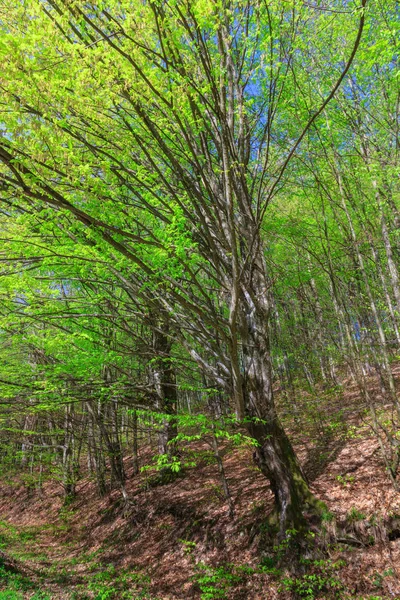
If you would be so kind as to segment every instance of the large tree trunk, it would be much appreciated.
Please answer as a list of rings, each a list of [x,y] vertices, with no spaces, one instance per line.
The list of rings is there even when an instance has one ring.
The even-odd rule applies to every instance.
[[[306,513],[319,516],[324,507],[323,503],[317,500],[310,491],[307,481],[291,444],[276,414],[267,422],[249,424],[248,428],[249,432],[258,443],[255,452],[255,460],[263,474],[269,479],[275,500],[275,511],[270,521],[277,521],[279,537],[284,538],[288,529],[295,529],[300,532],[307,524]]]
[[[258,345],[253,345],[251,357],[247,356],[247,368],[245,372],[245,398],[249,419],[247,426],[250,435],[256,440],[257,444],[255,451],[256,462],[264,475],[269,479],[275,499],[275,512],[277,516],[280,537],[284,537],[287,530],[292,529],[300,530],[306,525],[305,511],[318,514],[323,508],[323,504],[316,499],[311,493],[306,479],[291,443],[284,430],[275,407],[272,388],[272,374],[269,354],[264,352]]]
[[[275,497],[275,513],[277,520],[279,537],[283,538],[288,529],[302,530],[306,525],[306,511],[319,515],[325,506],[312,495],[291,443],[284,430],[277,413],[275,405],[272,386],[273,382],[269,332],[269,318],[272,311],[272,305],[262,250],[256,254],[247,290],[244,290],[241,311],[242,320],[241,333],[243,352],[243,393],[247,418],[245,422],[250,435],[256,440],[257,445],[255,451],[256,461],[260,469],[269,480]],[[262,248],[261,239],[258,247]]]

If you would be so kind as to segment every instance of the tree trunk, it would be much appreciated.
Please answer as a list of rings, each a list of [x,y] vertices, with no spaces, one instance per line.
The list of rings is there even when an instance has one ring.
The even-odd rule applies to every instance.
[[[255,459],[262,473],[269,479],[275,498],[275,510],[278,520],[279,538],[284,538],[288,529],[302,530],[306,525],[305,509],[311,509],[314,513],[321,513],[324,505],[313,496],[309,489],[308,483],[291,444],[280,422],[275,406],[272,385],[272,362],[270,350],[269,320],[272,304],[269,297],[269,287],[262,252],[258,252],[251,280],[251,289],[245,295],[241,306],[242,312],[242,322],[241,333],[243,348],[243,391],[247,416],[246,425],[250,435],[256,440]]]
[[[136,410],[134,410],[132,416],[133,439],[132,444],[132,455],[133,475],[139,475],[139,468],[138,445],[138,418]]]
[[[167,415],[161,424],[158,434],[158,444],[159,454],[166,455],[171,459],[176,453],[176,446],[173,441],[177,434],[176,410],[177,402],[177,391],[175,370],[171,356],[171,352],[172,342],[168,334],[168,325],[164,319],[153,331],[153,348],[156,358],[152,367],[152,377],[155,388],[158,408],[161,413]]]
[[[62,463],[63,477],[62,481],[64,490],[64,499],[65,503],[68,503],[74,499],[76,494],[76,475],[74,467],[74,437],[72,421],[72,405],[67,405],[65,409],[64,428],[64,442],[62,450]]]
[[[215,430],[215,424],[213,427],[213,434],[211,439],[211,443],[213,450],[215,459],[217,463],[220,479],[225,498],[227,502],[228,506],[228,516],[233,519],[235,515],[234,504],[230,491],[228,483],[226,476],[222,458],[219,450],[217,437],[214,432]]]

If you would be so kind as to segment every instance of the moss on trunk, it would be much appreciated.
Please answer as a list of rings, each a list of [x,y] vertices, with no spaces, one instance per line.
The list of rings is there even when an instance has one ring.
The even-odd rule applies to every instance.
[[[274,421],[267,423],[250,423],[248,428],[250,433],[258,443],[255,452],[256,461],[263,474],[269,479],[275,498],[275,508],[269,519],[270,525],[276,529],[277,537],[281,540],[285,538],[288,531],[295,531],[299,533],[303,533],[319,523],[322,517],[328,511],[325,503],[317,499],[310,490],[309,485],[291,444],[276,415]]]

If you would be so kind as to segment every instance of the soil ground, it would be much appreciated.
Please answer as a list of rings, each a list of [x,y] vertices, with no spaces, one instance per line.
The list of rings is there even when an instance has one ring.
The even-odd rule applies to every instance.
[[[127,490],[132,502],[128,507],[123,505],[119,491],[115,490],[102,499],[98,497],[94,483],[86,478],[78,484],[76,500],[67,507],[62,504],[62,489],[48,480],[40,492],[27,490],[18,479],[2,481],[0,492],[0,547],[18,562],[25,578],[34,583],[17,588],[23,598],[79,599],[144,598],[155,600],[178,600],[223,598],[261,600],[294,598],[294,577],[276,565],[266,550],[266,517],[272,508],[272,497],[268,483],[253,463],[251,450],[247,448],[223,448],[225,470],[235,507],[235,519],[229,518],[216,464],[212,461],[209,446],[198,443],[186,449],[184,457],[190,461],[196,454],[197,466],[187,467],[181,476],[169,484],[153,487],[148,485],[148,473],[132,476],[129,456],[125,464],[128,475]],[[346,392],[346,403],[334,408],[330,405],[331,416],[318,426],[319,418],[315,417],[309,434],[303,436],[293,430],[292,436],[316,496],[325,502],[338,525],[345,522],[354,528],[346,540],[328,546],[325,558],[310,570],[318,579],[309,580],[307,575],[298,579],[297,598],[317,598],[400,599],[400,528],[388,534],[387,524],[400,514],[400,494],[395,492],[385,472],[376,439],[360,417],[357,393],[349,386]],[[350,416],[346,417],[347,425],[332,415],[340,415],[347,406]],[[141,463],[149,462],[151,450],[142,448]],[[9,589],[11,579],[3,574],[3,582],[0,587]],[[302,591],[308,581],[313,594]]]

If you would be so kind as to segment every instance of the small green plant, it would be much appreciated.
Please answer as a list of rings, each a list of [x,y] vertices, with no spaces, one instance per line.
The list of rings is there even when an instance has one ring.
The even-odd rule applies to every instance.
[[[45,592],[41,590],[39,590],[29,599],[32,600],[51,600],[51,596]]]
[[[201,600],[225,600],[230,588],[241,580],[241,576],[234,572],[234,566],[229,564],[217,567],[213,567],[201,562],[196,565],[197,572],[194,578],[200,589],[201,593]]]
[[[376,572],[374,575],[373,585],[378,588],[382,588],[385,577],[389,577],[394,575],[394,572],[392,568],[390,568],[382,573]]]
[[[150,577],[142,572],[132,572],[127,570],[117,571],[113,565],[110,565],[106,568],[100,566],[101,570],[93,574],[85,587],[92,595],[89,597],[94,600],[132,600],[133,597],[136,600],[147,598],[149,590]]]
[[[276,556],[264,556],[261,560],[258,569],[258,573],[264,573],[269,574],[274,576],[278,576],[281,574],[281,570],[277,566],[278,560]]]
[[[343,418],[343,413],[340,411],[337,416],[328,423],[324,424],[324,433],[328,435],[332,435],[342,433],[346,430],[346,426],[345,422]]]
[[[341,599],[344,588],[342,582],[337,578],[336,571],[344,564],[342,560],[335,563],[329,560],[321,560],[317,561],[303,560],[303,564],[309,568],[310,572],[298,577],[287,577],[282,580],[281,591],[289,591],[297,598],[307,600],[314,600],[324,594],[324,598],[332,598]]]
[[[358,439],[362,438],[362,436],[359,431],[359,430],[360,429],[353,425],[351,425],[347,427],[347,431],[346,436],[350,439]]]
[[[21,594],[11,590],[6,590],[4,591],[0,591],[0,600],[23,600],[23,598]]]
[[[366,515],[361,511],[360,511],[354,507],[353,507],[348,511],[347,515],[347,519],[352,522],[359,521],[366,519]]]
[[[23,590],[32,589],[33,585],[29,579],[20,574],[7,569],[4,565],[0,565],[0,585],[7,586],[8,590],[6,591],[18,591]]]
[[[244,565],[240,565],[236,566],[236,570],[237,572],[247,576],[251,576],[257,573],[257,569],[249,565],[243,564]]]
[[[9,544],[9,540],[8,536],[4,534],[0,534],[0,549],[5,549]]]
[[[192,541],[181,539],[182,540],[178,540],[183,544],[185,554],[189,554],[191,555],[196,547],[196,543]]]
[[[279,563],[283,557],[287,554],[289,550],[293,549],[295,545],[298,532],[295,528],[291,529],[287,529],[285,533],[286,533],[285,537],[279,544],[274,546],[274,550],[277,562]]]
[[[334,519],[335,518],[333,513],[329,511],[323,511],[321,515],[321,521],[327,523],[329,523],[333,521]]]
[[[338,475],[335,479],[345,487],[354,483],[355,479],[355,477],[347,474],[343,475]]]
[[[322,592],[327,591],[329,584],[324,576],[316,574],[306,574],[297,578],[286,578],[283,580],[282,587],[285,591],[290,591],[298,597],[307,600],[313,600]]]

